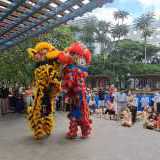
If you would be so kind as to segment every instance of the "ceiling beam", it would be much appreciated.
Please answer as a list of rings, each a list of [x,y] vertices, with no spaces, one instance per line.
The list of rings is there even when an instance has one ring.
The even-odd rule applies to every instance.
[[[22,5],[24,3],[25,3],[26,0],[18,0],[17,3],[13,3],[12,7],[9,8],[11,9],[9,9],[5,12],[3,14],[0,18],[0,21],[4,21],[2,20],[4,19],[14,12],[14,11],[18,9],[18,7]]]
[[[38,36],[38,35],[49,31],[49,30],[54,28],[66,22],[75,18],[75,17],[83,15],[84,13],[90,11],[94,9],[95,8],[100,7],[107,1],[101,0],[93,0],[91,1],[87,4],[76,10],[76,11],[69,14],[63,17],[58,19],[58,20],[51,23],[46,27],[38,30],[37,32],[33,33],[27,34],[21,38],[14,41],[10,41],[5,44],[6,45],[1,48],[2,49],[7,49],[7,48],[15,45],[21,42],[22,42],[28,38],[34,37]]]
[[[28,27],[25,27],[23,31],[20,32],[15,34],[8,39],[2,40],[0,40],[0,45],[2,45],[8,41],[9,41],[19,36],[24,35],[22,34],[29,32],[27,31],[31,31],[31,29],[36,27],[48,20],[51,19],[56,18],[54,17],[63,11],[67,9],[76,4],[76,3],[82,1],[80,0],[70,0],[68,1],[67,1],[63,3],[62,3],[54,10],[50,12],[49,12],[46,14],[47,18],[45,18],[39,22],[36,23]]]
[[[22,22],[26,20],[31,16],[36,13],[50,3],[50,0],[41,0],[39,1],[38,1],[37,5],[33,6],[32,9],[33,10],[30,10],[21,16],[21,18],[14,22],[14,24],[10,26],[5,30],[1,32],[0,36],[1,36],[8,32],[18,25],[22,23]]]

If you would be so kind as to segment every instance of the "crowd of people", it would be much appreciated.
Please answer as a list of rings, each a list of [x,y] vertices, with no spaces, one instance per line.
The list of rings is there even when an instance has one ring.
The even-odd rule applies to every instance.
[[[0,89],[0,115],[4,115],[11,112],[23,113],[28,105],[31,105],[33,100],[33,91],[30,86],[26,88],[24,87],[19,86],[11,87],[7,87],[7,85],[5,85],[1,84]]]
[[[146,95],[141,95],[141,99],[137,94],[134,94],[130,91],[119,91],[112,85],[107,89],[100,88],[95,90],[87,89],[87,100],[90,110],[90,114],[97,114],[99,117],[112,120],[120,120],[122,126],[131,127],[136,121],[140,116],[143,123],[143,128],[151,129],[160,130],[160,94],[157,93],[150,97],[144,96]],[[33,101],[34,89],[29,86],[26,88],[22,87],[18,87],[8,88],[7,85],[1,85],[0,90],[0,115],[4,115],[10,112],[14,112],[21,113],[25,112],[27,106],[32,105]],[[69,97],[65,97],[62,92],[62,94],[56,98],[56,110],[70,111],[70,107],[71,103]]]
[[[160,94],[158,93],[155,94],[151,96],[147,96],[143,93],[140,97],[138,94],[133,94],[130,90],[128,91],[119,91],[113,86],[115,85],[111,85],[107,90],[100,88],[98,90],[94,91],[90,89],[88,89],[87,98],[88,103],[90,108],[91,114],[97,114],[101,117],[103,117],[106,119],[115,120],[119,120],[121,121],[121,125],[127,127],[131,127],[136,121],[140,117],[143,121],[143,126],[146,128],[151,129],[160,130]]]

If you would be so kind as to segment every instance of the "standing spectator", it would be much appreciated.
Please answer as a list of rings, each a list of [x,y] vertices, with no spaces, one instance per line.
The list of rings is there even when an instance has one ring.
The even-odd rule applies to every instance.
[[[99,97],[97,92],[96,92],[94,97],[95,101],[96,109],[98,109],[99,105]]]
[[[114,95],[116,91],[115,85],[114,87],[113,83],[111,86],[110,84],[108,91],[109,89],[109,96],[114,96]]]
[[[16,102],[16,106],[15,111],[18,113],[22,113],[23,112],[25,107],[25,103],[23,97],[23,95],[19,95],[17,98]]]
[[[58,96],[56,96],[55,101],[56,111],[60,110],[59,109],[59,100]]]
[[[122,92],[117,92],[116,96],[115,94],[116,98],[115,96],[117,104],[118,115],[122,110],[123,112],[123,110],[127,105],[127,97],[126,93]]]
[[[18,94],[21,95],[23,94],[24,88],[25,87],[20,86],[18,90]]]
[[[88,105],[91,97],[91,94],[88,90],[86,96],[87,101]]]
[[[102,110],[102,114],[104,114],[105,110],[104,112],[105,108],[105,93],[103,89],[101,88],[100,88],[98,93],[99,99],[99,108],[103,109]]]
[[[16,107],[16,101],[17,101],[15,89],[14,91],[13,88],[9,98],[9,104],[11,111],[15,111]]]
[[[128,105],[127,103],[127,105],[129,108],[131,112],[132,118],[132,123],[135,123],[136,122],[136,118],[137,110],[135,104],[134,98],[135,98],[133,94],[132,94],[130,90],[128,93],[127,100]]]
[[[25,91],[25,102],[27,106],[27,107],[32,105],[33,99],[33,92],[31,87],[29,85],[28,87]]]
[[[160,106],[160,94],[159,93],[155,93],[154,98],[153,96],[154,108],[154,112],[158,112],[158,106]]]
[[[147,97],[144,93],[143,96],[141,99],[141,105],[143,109],[146,107],[148,108],[149,106],[149,97]]]
[[[2,92],[3,88],[1,83],[0,86],[0,114],[1,116],[2,104]]]
[[[70,100],[68,96],[66,96],[64,97],[65,107],[65,111],[69,112],[70,110]]]
[[[2,96],[1,94],[1,114],[3,115],[7,113],[8,113],[9,103],[8,105],[8,100],[9,90],[6,85],[4,85],[1,90],[2,94],[1,92]]]

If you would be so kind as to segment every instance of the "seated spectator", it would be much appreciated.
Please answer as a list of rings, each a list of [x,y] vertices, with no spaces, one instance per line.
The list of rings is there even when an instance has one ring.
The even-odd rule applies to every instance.
[[[122,121],[121,125],[125,127],[131,127],[132,125],[132,119],[130,110],[128,108],[126,109],[122,112],[123,118],[122,116]]]
[[[150,110],[147,109],[147,107],[145,107],[143,113],[143,127],[147,129],[154,129],[155,128],[156,114],[155,113],[150,111]]]
[[[149,113],[147,107],[144,107],[144,109],[142,113],[143,125],[144,128],[146,128],[146,125],[148,121]]]
[[[155,129],[158,131],[160,131],[160,113],[158,113],[156,118],[155,125]]]

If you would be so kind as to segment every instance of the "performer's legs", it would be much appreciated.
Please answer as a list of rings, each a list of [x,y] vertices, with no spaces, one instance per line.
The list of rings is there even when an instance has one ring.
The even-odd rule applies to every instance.
[[[74,118],[70,118],[69,132],[68,132],[66,136],[69,138],[75,138],[77,136],[78,128],[78,124],[76,119]]]
[[[80,124],[82,134],[82,138],[88,138],[88,137],[91,133],[91,124],[89,121],[87,124],[83,122],[81,123]]]

